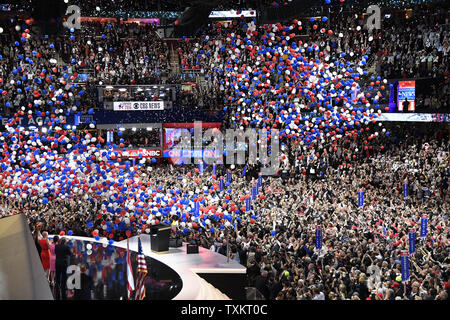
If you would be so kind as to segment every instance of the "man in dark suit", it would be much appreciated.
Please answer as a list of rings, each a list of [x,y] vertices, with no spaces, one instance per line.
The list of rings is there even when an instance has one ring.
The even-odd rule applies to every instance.
[[[246,266],[247,266],[247,250],[244,245],[245,244],[242,244],[237,248],[240,262],[241,265]]]
[[[247,273],[246,271],[248,282],[248,284],[250,287],[255,286],[255,282],[257,277],[261,275],[260,267],[259,263],[255,261],[251,266],[247,268]]]
[[[225,239],[224,238],[223,242],[217,252],[225,256],[227,256],[227,240]]]
[[[269,284],[270,300],[275,300],[279,293],[282,289],[283,288],[282,284],[279,280],[276,276],[272,278],[272,281],[270,285]]]
[[[268,286],[268,273],[265,269],[261,274],[256,277],[255,282],[255,288],[263,295],[266,300],[268,300],[270,296],[270,292]]]
[[[56,292],[55,296],[56,300],[66,300],[67,295],[66,294],[67,270],[68,265],[69,267],[70,261],[71,251],[69,247],[65,244],[66,240],[63,238],[61,238],[59,243],[55,247],[55,257],[56,255],[55,264],[55,272]]]

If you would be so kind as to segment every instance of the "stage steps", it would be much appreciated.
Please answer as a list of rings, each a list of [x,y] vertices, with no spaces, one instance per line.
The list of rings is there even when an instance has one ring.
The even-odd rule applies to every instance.
[[[178,53],[173,46],[173,44],[171,45],[170,54],[170,60],[171,72],[175,74],[179,74],[180,72],[179,54]]]

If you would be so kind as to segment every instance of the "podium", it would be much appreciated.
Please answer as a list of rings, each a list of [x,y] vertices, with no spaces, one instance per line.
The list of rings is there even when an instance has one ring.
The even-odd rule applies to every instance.
[[[168,253],[169,251],[169,236],[171,231],[171,227],[169,225],[162,223],[161,223],[157,225],[152,225],[150,228],[151,246],[151,250],[152,252],[161,253]]]
[[[199,250],[198,245],[194,244],[187,244],[186,249],[187,250],[186,253],[189,254],[198,254],[199,252]]]

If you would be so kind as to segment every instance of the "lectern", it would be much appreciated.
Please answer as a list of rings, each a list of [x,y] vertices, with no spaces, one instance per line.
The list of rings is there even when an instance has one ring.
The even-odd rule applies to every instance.
[[[169,251],[169,237],[171,229],[169,225],[162,223],[159,224],[150,226],[151,246],[151,250],[152,252],[161,253],[168,253]]]

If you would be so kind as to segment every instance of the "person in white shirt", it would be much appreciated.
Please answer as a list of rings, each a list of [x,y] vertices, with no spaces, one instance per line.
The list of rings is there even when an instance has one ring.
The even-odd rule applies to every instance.
[[[312,301],[313,300],[325,300],[325,296],[323,292],[319,291],[320,290],[316,287],[314,287],[312,291],[313,295]]]

